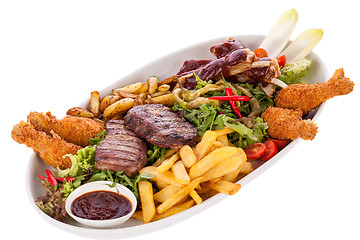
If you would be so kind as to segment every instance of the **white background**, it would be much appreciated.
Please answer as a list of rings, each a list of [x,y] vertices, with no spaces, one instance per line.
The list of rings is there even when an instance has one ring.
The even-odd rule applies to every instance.
[[[299,11],[299,20],[292,39],[307,28],[323,28],[324,37],[314,51],[325,61],[330,75],[339,67],[344,67],[346,73],[356,84],[354,92],[347,96],[338,97],[328,101],[322,114],[318,119],[319,132],[314,141],[302,141],[287,155],[276,164],[237,193],[205,211],[182,222],[159,231],[137,237],[132,239],[227,239],[359,239],[360,208],[359,204],[360,164],[358,140],[360,135],[358,118],[359,100],[359,15],[356,1],[274,1],[181,1],[1,1],[0,8],[1,147],[2,152],[0,202],[2,225],[1,235],[14,239],[84,239],[49,224],[34,211],[26,194],[25,173],[32,150],[16,143],[10,137],[12,126],[26,117],[30,111],[50,111],[61,118],[67,109],[87,99],[93,90],[100,90],[140,67],[160,57],[193,44],[214,38],[245,34],[267,34],[278,16],[291,7]]]

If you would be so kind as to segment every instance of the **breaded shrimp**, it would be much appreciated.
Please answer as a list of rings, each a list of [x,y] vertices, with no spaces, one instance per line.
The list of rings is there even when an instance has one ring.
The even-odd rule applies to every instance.
[[[345,95],[353,91],[354,83],[348,78],[344,77],[344,72],[342,68],[336,70],[334,74],[328,81],[324,83],[310,84],[306,83],[302,84],[293,84],[285,88],[280,90],[276,96],[275,101],[275,105],[278,107],[290,109],[301,109],[304,115],[308,114],[311,110],[317,107],[322,103],[329,99],[339,95]]]
[[[287,139],[294,140],[300,137],[305,140],[313,140],[316,135],[318,127],[315,123],[310,120],[302,120],[302,111],[298,111],[289,109],[285,109],[276,107],[268,107],[261,116],[268,125],[269,126],[268,131],[269,135],[273,138],[280,139]]]
[[[99,133],[104,130],[105,125],[92,119],[79,117],[66,117],[62,119],[58,119],[49,112],[45,114],[36,112],[32,112],[27,116],[28,121],[33,125],[36,130],[44,132],[49,135],[52,130],[54,132],[66,141],[83,147],[89,145],[89,139],[95,137]]]
[[[81,147],[63,140],[55,133],[51,131],[52,137],[43,132],[36,130],[29,122],[21,121],[20,123],[14,126],[11,134],[13,139],[20,144],[24,144],[32,149],[39,154],[39,156],[43,159],[45,163],[55,168],[58,167],[61,169],[65,169],[71,167],[71,161],[69,157],[63,157],[67,154],[76,154]]]

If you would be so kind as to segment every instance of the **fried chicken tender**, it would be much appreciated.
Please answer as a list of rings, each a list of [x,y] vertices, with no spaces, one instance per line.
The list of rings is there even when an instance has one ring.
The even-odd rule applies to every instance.
[[[302,117],[303,113],[299,109],[298,111],[294,110],[275,107],[268,107],[261,116],[268,125],[269,126],[268,131],[269,135],[273,138],[280,139],[287,139],[294,140],[300,137],[305,140],[313,140],[316,135],[318,127],[314,122],[308,119],[303,121]]]
[[[33,125],[36,130],[44,132],[49,135],[53,131],[63,139],[68,142],[85,147],[85,146],[89,145],[89,139],[95,137],[99,133],[105,129],[105,125],[100,122],[96,121],[92,119],[79,117],[66,117],[62,119],[58,119],[49,112],[45,114],[36,112],[32,112],[27,117],[28,121]]]
[[[350,79],[345,77],[343,68],[339,68],[341,69],[336,70],[334,74],[328,81],[324,83],[310,84],[306,83],[302,84],[293,84],[279,91],[275,99],[275,105],[278,107],[290,109],[301,109],[304,115],[308,114],[311,110],[317,107],[322,103],[329,99],[339,95],[345,95],[353,91],[354,83]]]
[[[65,169],[71,167],[71,161],[69,157],[63,157],[67,154],[76,154],[81,147],[71,143],[69,143],[61,139],[62,138],[52,131],[50,136],[43,132],[36,130],[33,125],[25,121],[21,121],[20,123],[14,126],[11,134],[13,139],[20,144],[24,144],[32,149],[39,154],[39,156],[43,159],[45,163],[55,168],[58,167],[61,169]]]

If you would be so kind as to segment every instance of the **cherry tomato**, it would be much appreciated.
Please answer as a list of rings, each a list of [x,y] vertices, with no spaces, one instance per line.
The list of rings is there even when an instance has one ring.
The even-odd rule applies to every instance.
[[[278,58],[277,59],[279,67],[282,68],[285,66],[286,62],[286,57],[287,56],[283,55]]]
[[[289,140],[275,139],[271,138],[270,140],[274,141],[275,145],[277,146],[277,150],[280,151],[282,149],[292,141]]]
[[[255,52],[256,57],[261,58],[268,57],[268,54],[266,50],[262,48],[257,48],[259,49],[254,50],[254,54]]]
[[[254,143],[250,145],[245,149],[246,156],[247,154],[247,158],[252,159],[257,159],[259,158],[265,153],[266,147],[264,143]]]
[[[266,147],[265,152],[259,159],[264,161],[268,161],[270,159],[275,155],[277,154],[277,148],[275,142],[271,140],[266,140],[264,143],[264,144]]]

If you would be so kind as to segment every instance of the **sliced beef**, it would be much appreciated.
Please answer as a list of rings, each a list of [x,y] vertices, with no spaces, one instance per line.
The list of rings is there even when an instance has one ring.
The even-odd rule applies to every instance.
[[[145,105],[139,105],[130,109],[124,119],[127,126],[140,136],[144,138],[149,142],[160,147],[178,149],[185,145],[194,145],[196,142],[199,136],[196,128],[184,119],[176,112],[172,111],[171,107],[161,104],[149,104]]]
[[[123,120],[109,120],[106,125],[106,134],[105,138],[96,149],[95,162],[95,167],[102,170],[110,170],[115,172],[119,171],[123,171],[127,176],[131,177],[135,176],[138,172],[147,162],[147,146],[145,141],[132,131],[127,128]]]

